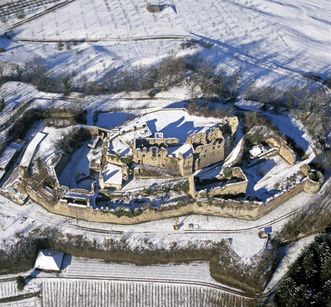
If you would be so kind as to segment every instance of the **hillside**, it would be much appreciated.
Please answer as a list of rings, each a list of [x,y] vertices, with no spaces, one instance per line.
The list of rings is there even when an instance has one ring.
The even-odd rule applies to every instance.
[[[21,64],[34,57],[45,58],[52,74],[74,74],[76,80],[83,78],[100,80],[109,73],[124,69],[132,65],[143,65],[152,63],[172,52],[179,54],[195,53],[199,54],[220,68],[224,68],[228,71],[240,70],[248,85],[254,81],[257,85],[274,84],[280,87],[287,87],[294,84],[302,83],[303,77],[312,72],[324,78],[329,74],[331,39],[330,34],[331,26],[328,20],[331,9],[331,2],[324,0],[316,0],[313,4],[304,0],[292,1],[288,0],[276,1],[267,0],[199,1],[180,0],[173,1],[159,13],[150,13],[146,8],[146,1],[74,0],[37,18],[21,24],[13,29],[13,40],[0,42],[9,52],[0,55],[0,60]],[[194,44],[188,49],[183,47],[182,42],[189,39],[203,40],[205,44]],[[67,42],[61,47],[58,42]]]

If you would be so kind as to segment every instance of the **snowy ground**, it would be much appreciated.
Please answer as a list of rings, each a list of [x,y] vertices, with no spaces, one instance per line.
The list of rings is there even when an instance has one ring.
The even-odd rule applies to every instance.
[[[102,244],[103,240],[112,238],[116,241],[125,240],[131,249],[170,248],[175,241],[180,249],[189,245],[199,247],[207,247],[213,244],[229,238],[233,239],[231,247],[237,255],[246,261],[264,249],[266,241],[258,238],[258,233],[263,227],[272,225],[274,231],[280,230],[293,212],[305,206],[309,201],[314,199],[318,196],[301,193],[269,214],[255,221],[246,221],[237,219],[194,215],[180,218],[179,222],[181,227],[179,231],[173,231],[174,218],[128,226],[95,223],[80,221],[59,216],[48,213],[38,205],[30,203],[23,206],[19,206],[0,196],[1,227],[2,231],[1,241],[4,246],[14,244],[17,239],[14,235],[19,233],[26,234],[36,228],[57,227],[64,233],[75,234],[83,234],[90,239],[94,238]],[[190,222],[195,226],[193,231],[189,229]]]
[[[189,264],[149,265],[151,266],[138,266],[131,264],[126,264],[108,263],[97,260],[83,258],[71,257],[71,259],[64,259],[64,265],[67,266],[66,261],[70,262],[68,265],[61,273],[62,277],[78,276],[92,277],[90,276],[99,277],[115,277],[145,279],[154,279],[173,280],[175,279],[179,281],[191,280],[205,282],[213,284],[219,284],[210,276],[209,265],[207,262],[193,262]]]
[[[89,190],[91,190],[91,184],[96,180],[89,177],[90,176],[90,172],[88,156],[90,149],[87,143],[74,152],[68,164],[64,168],[58,177],[61,184],[66,186],[70,188],[79,188]],[[81,179],[86,178],[83,180]]]
[[[172,53],[179,55],[195,53],[228,72],[240,69],[242,73],[242,88],[253,83],[259,86],[270,85],[285,88],[295,84],[303,84],[303,74],[314,72],[324,77],[330,72],[331,56],[331,26],[330,22],[331,2],[327,0],[308,1],[304,0],[233,0],[219,1],[179,0],[173,1],[174,7],[167,7],[160,15],[146,12],[146,1],[106,0],[76,0],[45,15],[26,22],[14,29],[12,39],[0,38],[0,46],[7,51],[0,53],[0,66],[4,62],[22,65],[36,57],[44,58],[51,76],[72,75],[75,83],[101,80],[136,65],[151,65]],[[248,262],[265,248],[266,240],[258,239],[258,233],[264,226],[273,226],[273,231],[280,230],[293,212],[303,207],[318,196],[301,193],[272,212],[256,221],[251,221],[194,215],[180,218],[180,231],[173,231],[174,218],[129,226],[85,222],[50,214],[34,203],[18,206],[0,196],[0,246],[5,247],[16,243],[19,237],[39,228],[56,227],[66,234],[81,234],[101,244],[109,238],[119,241],[125,240],[131,249],[170,249],[175,242],[180,249],[190,246],[207,247],[223,240],[232,239],[231,249],[244,261]],[[130,108],[135,115],[171,106],[180,107],[188,96],[184,88],[176,88],[150,99],[144,94],[138,93],[129,95],[123,92],[119,95],[64,99],[59,95],[39,92],[31,86],[20,83],[10,82],[1,87],[1,94],[5,101],[5,108],[0,115],[0,125],[7,126],[0,134],[0,141],[4,143],[13,118],[21,113],[22,109],[34,107],[88,109],[88,124],[92,124],[94,111],[107,111],[118,108],[124,111],[114,117],[114,113],[99,113],[96,124],[109,129],[125,122]],[[307,153],[307,164],[314,156],[311,141],[302,127],[288,116],[265,114],[280,131],[293,138]],[[273,165],[260,165],[261,176],[255,179],[256,186],[249,190],[253,196],[257,189],[272,188],[276,178],[280,182],[299,169],[301,162],[289,169],[276,157]],[[177,110],[172,125],[164,124],[163,119],[148,118],[152,132],[161,131],[168,135],[181,131],[180,138],[197,129],[197,121],[182,116]],[[68,175],[83,171],[82,164],[86,169],[86,159],[72,159],[62,178],[70,186],[76,185]],[[56,140],[59,134],[50,130],[50,137],[41,144],[43,156],[49,155],[54,148],[47,142]],[[202,40],[210,46],[197,45],[191,48],[181,48],[182,41],[191,38]],[[278,281],[287,266],[287,259],[269,284],[269,288]],[[88,270],[99,270],[99,274],[107,274],[111,268],[92,264]],[[203,170],[202,177],[218,173],[222,165]],[[83,267],[84,263],[74,260],[71,267],[67,268],[66,274]],[[116,265],[112,272],[121,271],[134,272],[133,266]],[[6,24],[0,24],[1,32],[19,20],[14,17]],[[197,277],[210,278],[200,264]],[[53,288],[51,281],[44,288],[51,293]],[[134,189],[142,182],[131,182],[130,189]],[[32,299],[27,304],[40,304]],[[194,225],[193,231],[188,228],[190,223]],[[144,274],[143,270],[137,269],[138,274]],[[34,14],[40,12],[36,10],[26,14]],[[64,40],[64,46],[58,43]],[[181,272],[186,276],[185,268]],[[168,268],[170,273],[176,271]],[[78,152],[77,156],[85,157]]]
[[[97,121],[95,124],[98,127],[108,129],[112,129],[123,124],[134,116],[132,113],[124,112],[103,112],[98,114]]]
[[[48,9],[52,8],[53,6],[57,5],[66,1],[67,0],[43,0],[39,1],[23,0],[0,0],[0,31],[2,32],[18,23],[21,23],[30,18],[36,16],[41,13]]]
[[[187,111],[180,109],[166,109],[155,112],[152,112],[145,115],[136,120],[132,123],[127,125],[131,128],[134,124],[138,126],[146,123],[150,130],[153,135],[157,132],[161,132],[165,138],[169,138],[174,137],[178,138],[181,143],[185,142],[189,134],[201,132],[205,131],[209,128],[220,122],[222,120],[215,118],[208,118],[189,115]],[[125,130],[126,126],[123,127]]]
[[[282,182],[281,178],[279,177],[282,173],[290,168],[290,166],[284,159],[277,155],[278,156],[273,157],[262,162],[246,168],[245,167],[244,171],[248,179],[247,196],[258,197],[263,201],[264,201],[272,195],[277,193],[278,191],[275,186],[277,183]]]
[[[297,65],[301,66],[303,62],[311,68],[318,66],[323,69],[331,60],[329,50],[331,46],[331,39],[328,34],[330,30],[329,18],[330,2],[326,0],[319,0],[311,4],[303,0],[297,0],[295,4],[289,0],[282,0],[281,2],[261,0],[253,2],[247,0],[223,1],[200,1],[178,0],[174,2],[176,11],[169,7],[159,14],[152,14],[146,11],[146,1],[126,1],[122,0],[110,1],[97,0],[92,2],[88,0],[77,0],[50,14],[52,18],[47,15],[23,25],[17,29],[17,38],[46,39],[86,39],[110,40],[116,38],[151,37],[194,34],[207,37],[243,50],[252,56],[261,56],[261,53],[268,57],[281,63],[291,60],[293,66]]]
[[[20,64],[35,57],[41,57],[45,59],[52,75],[73,74],[75,82],[80,82],[84,79],[92,80],[100,80],[108,75],[131,66],[151,64],[173,52],[177,54],[200,53],[203,57],[229,72],[239,69],[243,72],[244,83],[255,83],[259,86],[269,84],[280,87],[285,87],[302,82],[302,76],[312,71],[327,77],[331,60],[330,51],[331,45],[329,16],[331,5],[328,0],[317,0],[312,3],[302,0],[293,1],[287,0],[276,1],[268,0],[199,1],[179,0],[174,2],[175,10],[169,7],[159,14],[152,14],[146,11],[146,0],[132,1],[77,0],[54,11],[22,25],[14,30],[14,40],[0,40],[0,47],[6,48],[7,52],[0,54],[0,61]],[[205,48],[197,46],[192,49],[182,50],[181,43],[186,38],[204,39],[213,47]],[[58,46],[57,41],[86,40],[77,44],[67,43],[63,48]],[[46,43],[50,40],[55,43]]]

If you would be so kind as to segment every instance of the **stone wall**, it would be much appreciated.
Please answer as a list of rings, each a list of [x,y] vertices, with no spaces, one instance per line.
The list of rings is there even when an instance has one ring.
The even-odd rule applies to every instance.
[[[265,140],[266,142],[269,146],[277,148],[278,152],[279,155],[286,161],[290,164],[292,165],[294,164],[296,160],[296,156],[293,150],[286,145],[285,141],[279,138],[273,137],[271,137]]]
[[[191,134],[187,137],[186,142],[188,144],[206,144],[207,142],[207,136],[205,132],[201,132],[199,133],[195,133]]]
[[[179,143],[179,139],[177,138],[145,138],[144,140],[150,145],[155,145],[159,146],[165,144],[169,146],[170,144],[171,146],[178,145]],[[136,141],[137,143],[137,140]]]
[[[287,145],[283,144],[280,148],[279,151],[279,155],[286,161],[290,164],[292,165],[294,164],[296,160],[296,156],[295,154]]]
[[[135,149],[133,152],[133,161],[138,164],[145,165],[147,165],[161,168],[165,166],[165,162],[168,158],[168,152],[166,148],[160,148],[155,146],[155,147],[146,148],[140,149]]]
[[[195,170],[201,169],[208,166],[224,160],[224,142],[223,140],[220,142],[218,142],[214,144],[213,143],[201,145],[196,148],[194,152],[198,154],[198,157],[195,162]]]
[[[178,161],[179,165],[180,172],[182,176],[188,176],[192,175],[193,171],[194,162],[194,158],[193,155],[190,155],[186,157],[180,156],[180,160]]]
[[[192,214],[196,214],[227,217],[230,217],[249,220],[254,220],[270,212],[282,204],[296,195],[304,191],[306,181],[303,181],[290,189],[265,203],[252,201],[240,201],[219,199],[207,200],[199,200],[193,203],[186,204],[182,206],[169,208],[161,210],[145,209],[140,215],[132,217],[123,216],[119,217],[109,212],[102,211],[89,208],[82,208],[69,206],[59,202],[54,205],[48,200],[41,195],[40,191],[36,191],[28,187],[26,191],[32,200],[38,203],[47,210],[52,213],[58,214],[74,218],[95,222],[100,222],[120,224],[134,224],[156,220]]]
[[[219,182],[219,186],[214,187],[210,189],[201,190],[199,193],[194,194],[194,197],[197,198],[202,195],[206,195],[206,197],[212,197],[226,195],[232,195],[245,194],[247,189],[248,184],[248,180],[246,176],[243,172],[240,167],[231,168],[231,177],[225,178],[222,172],[219,178],[225,180],[229,180],[233,179],[237,181],[234,182],[225,183],[221,181]],[[195,191],[195,186],[194,180],[190,180],[190,184],[194,185],[190,190]]]
[[[212,197],[214,196],[227,195],[232,195],[245,194],[247,189],[248,183],[248,181],[239,181],[241,182],[230,183],[232,184],[227,184],[224,186],[215,188],[209,191],[208,195]]]
[[[138,164],[161,168],[165,168],[167,170],[171,173],[175,175],[187,176],[192,174],[193,168],[193,164],[194,160],[192,155],[184,158],[183,156],[176,157],[172,157],[168,156],[168,150],[165,148],[153,147],[148,148],[144,148],[140,150],[134,150],[133,161]]]
[[[267,214],[278,207],[283,204],[290,199],[302,192],[304,192],[305,183],[306,181],[305,180],[295,185],[291,188],[285,192],[280,194],[264,203],[261,205],[259,207],[256,218],[258,218]]]

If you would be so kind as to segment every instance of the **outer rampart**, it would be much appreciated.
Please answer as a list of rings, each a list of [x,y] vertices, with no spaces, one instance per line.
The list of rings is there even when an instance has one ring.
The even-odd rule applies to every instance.
[[[254,220],[270,212],[291,198],[305,190],[306,179],[291,188],[287,191],[267,201],[266,203],[250,201],[240,201],[219,199],[205,200],[200,200],[190,203],[160,210],[146,209],[140,215],[131,217],[124,216],[118,217],[111,212],[96,210],[89,208],[81,208],[68,206],[59,202],[53,205],[48,198],[44,198],[44,192],[35,190],[28,186],[26,187],[26,191],[32,200],[38,203],[47,210],[52,213],[89,221],[119,224],[134,224],[192,214],[196,214],[216,216],[237,218],[249,220]]]

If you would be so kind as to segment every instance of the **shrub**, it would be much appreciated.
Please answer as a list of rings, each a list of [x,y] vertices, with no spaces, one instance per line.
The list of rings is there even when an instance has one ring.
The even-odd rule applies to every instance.
[[[225,72],[222,71],[216,74],[215,68],[207,62],[201,59],[197,58],[192,61],[192,67],[193,71],[188,79],[188,83],[190,94],[192,98],[196,98],[201,95],[207,99],[220,98],[226,99],[231,98],[235,92],[234,88],[236,87],[235,83],[237,83],[237,78],[232,76],[228,76]]]
[[[331,77],[330,77],[326,79],[324,83],[325,83],[326,86],[330,89],[331,89]]]
[[[188,180],[181,182],[177,184],[174,187],[173,185],[173,190],[180,192],[183,192],[188,193],[189,191],[189,184]]]
[[[263,140],[264,139],[263,136],[258,133],[253,133],[255,134],[250,133],[252,134],[247,134],[245,137],[246,142],[247,140],[248,146],[257,145],[255,144],[260,144]]]
[[[3,99],[0,99],[0,112],[2,112],[5,107],[5,104]]]
[[[62,81],[63,87],[63,94],[64,96],[68,96],[70,94],[71,88],[71,84],[70,80],[66,78],[67,79],[63,79]]]
[[[200,104],[196,101],[189,101],[191,102],[187,103],[186,108],[189,114],[207,117],[223,118],[227,116],[226,112],[219,108],[217,108],[213,107],[208,104]]]
[[[245,112],[244,120],[246,131],[247,132],[256,126],[261,125],[269,126],[267,120],[263,117],[258,114],[259,113],[253,112]]]
[[[113,214],[119,218],[123,216],[125,216],[131,218],[139,215],[142,214],[142,211],[136,211],[138,210],[133,211],[131,210],[129,211],[122,209],[123,210],[119,210],[111,213]]]
[[[61,41],[59,41],[57,45],[58,49],[59,50],[63,50],[64,46],[64,43]]]
[[[228,167],[225,167],[223,170],[223,174],[225,178],[230,178],[232,175],[232,169]]]
[[[48,115],[47,111],[43,110],[33,109],[29,109],[31,110],[26,111],[15,123],[10,129],[9,132],[9,136],[13,139],[23,139],[27,132],[36,122],[40,120],[44,120]]]
[[[314,181],[317,182],[318,182],[320,178],[318,177],[320,177],[318,173],[319,172],[312,172],[309,174],[309,178]]]
[[[25,13],[23,9],[20,10],[16,12],[16,17],[19,19],[24,19],[26,17]]]
[[[60,150],[62,150],[66,152],[70,152],[75,149],[80,147],[81,146],[87,141],[91,139],[91,134],[89,130],[84,128],[79,128],[79,129],[71,133],[65,134],[63,134],[61,139],[56,143],[56,148]]]
[[[16,282],[18,290],[22,291],[24,289],[25,285],[25,281],[24,276],[23,278],[21,275],[17,276],[16,281]]]

